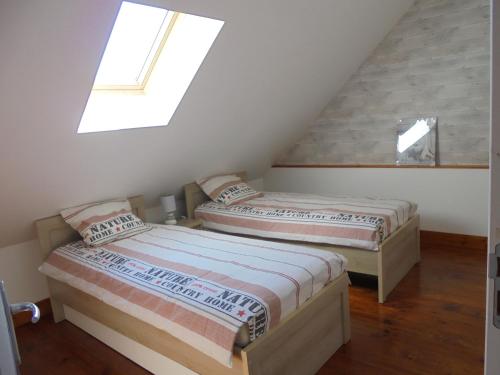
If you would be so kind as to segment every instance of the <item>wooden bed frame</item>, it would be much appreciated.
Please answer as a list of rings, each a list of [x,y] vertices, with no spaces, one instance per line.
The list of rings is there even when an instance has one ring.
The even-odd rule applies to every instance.
[[[350,340],[350,325],[348,283],[347,273],[343,273],[274,328],[244,348],[235,348],[232,368],[226,367],[173,336],[119,310],[114,308],[90,295],[49,277],[48,282],[53,313],[55,322],[64,321],[66,306],[120,334],[199,374],[227,375],[256,375],[289,374],[297,375],[314,374],[335,353],[337,349]],[[77,233],[58,215],[35,222],[44,259],[56,248],[79,238]],[[144,211],[143,196],[129,198],[134,213],[144,220]]]
[[[420,235],[419,214],[415,216],[384,240],[377,251],[368,250],[350,247],[304,242],[287,241],[271,238],[265,238],[270,241],[301,244],[328,251],[340,253],[348,259],[348,271],[376,276],[378,280],[378,303],[384,303],[388,296],[414,265],[420,261]],[[196,207],[210,199],[200,188],[196,183],[190,183],[184,187],[187,212],[188,218],[193,218]],[[234,173],[246,181],[246,172]],[[242,236],[246,235],[234,234]]]

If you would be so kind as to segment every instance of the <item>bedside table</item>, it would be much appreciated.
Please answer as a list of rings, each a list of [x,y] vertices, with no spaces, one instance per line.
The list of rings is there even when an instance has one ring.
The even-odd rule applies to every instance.
[[[194,229],[201,229],[203,222],[201,219],[190,219],[186,218],[188,219],[182,219],[178,221],[176,225],[182,226]]]

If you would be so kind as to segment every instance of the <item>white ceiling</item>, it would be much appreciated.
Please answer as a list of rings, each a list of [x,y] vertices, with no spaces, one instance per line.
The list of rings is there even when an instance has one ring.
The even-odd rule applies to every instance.
[[[34,236],[33,219],[57,213],[60,208],[103,198],[144,193],[150,206],[158,204],[158,196],[165,192],[180,192],[181,185],[203,175],[226,170],[247,170],[252,178],[262,175],[283,148],[295,141],[408,8],[413,0],[317,0],[313,1],[291,0],[156,0],[148,2],[175,10],[225,20],[225,25],[168,126],[164,127],[78,135],[76,131],[120,0],[0,0],[0,143],[0,205],[3,214],[0,225],[0,247],[24,241]]]

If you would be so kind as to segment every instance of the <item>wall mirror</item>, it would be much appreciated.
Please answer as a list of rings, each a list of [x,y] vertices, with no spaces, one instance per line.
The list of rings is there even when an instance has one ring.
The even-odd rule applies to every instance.
[[[436,145],[437,117],[414,117],[400,120],[397,127],[397,138],[396,165],[419,165],[436,166]]]

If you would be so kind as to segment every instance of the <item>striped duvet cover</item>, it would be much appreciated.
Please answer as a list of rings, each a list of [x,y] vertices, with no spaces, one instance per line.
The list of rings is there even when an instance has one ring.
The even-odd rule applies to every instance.
[[[306,194],[265,192],[263,197],[250,200],[240,204],[228,206],[211,201],[206,202],[195,209],[195,216],[203,221],[204,227],[223,232],[286,240],[311,242],[353,247],[370,250],[378,250],[380,243],[416,214],[417,204],[403,200],[371,198],[327,197]]]
[[[231,366],[232,352],[238,332],[247,328],[250,342],[273,327],[345,270],[347,261],[339,254],[302,247],[237,237],[174,226],[154,225],[152,230],[132,237],[98,247],[86,247],[81,240],[55,249],[40,268],[44,274],[85,292],[112,306],[171,334],[227,366]]]

